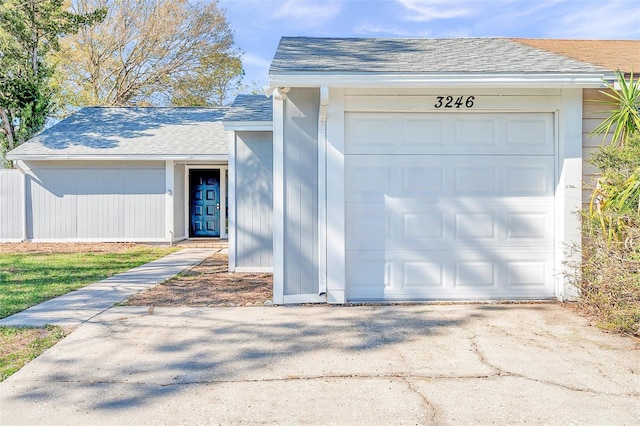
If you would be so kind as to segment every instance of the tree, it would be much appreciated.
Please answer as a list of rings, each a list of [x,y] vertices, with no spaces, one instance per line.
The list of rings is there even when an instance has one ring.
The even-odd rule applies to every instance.
[[[213,106],[224,105],[231,88],[239,92],[241,79],[244,74],[239,56],[232,56],[215,52],[200,59],[199,64],[191,71],[186,73],[174,83],[173,87],[171,103],[177,106],[200,106],[204,105]]]
[[[60,73],[58,77],[62,91],[62,99],[73,106],[92,105],[122,106],[127,105],[161,105],[174,103],[180,105],[219,105],[224,103],[231,89],[240,81],[242,74],[239,51],[234,48],[234,37],[223,11],[216,0],[204,3],[187,0],[75,0],[74,7],[79,14],[95,8],[108,7],[107,17],[100,25],[85,28],[63,40],[64,47],[59,55]]]
[[[0,121],[2,125],[0,133],[0,159],[6,167],[5,153],[21,144],[43,128],[47,117],[53,108],[51,78],[54,68],[48,61],[50,54],[59,49],[59,38],[64,35],[76,31],[81,27],[98,21],[104,17],[106,11],[102,9],[80,14],[66,11],[62,0],[0,0]]]

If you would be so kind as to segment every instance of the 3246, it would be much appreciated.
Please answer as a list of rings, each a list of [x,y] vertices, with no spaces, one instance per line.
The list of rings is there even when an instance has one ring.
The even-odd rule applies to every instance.
[[[434,106],[436,109],[443,108],[472,108],[474,105],[475,96],[459,96],[454,98],[453,96],[437,96],[437,101]]]

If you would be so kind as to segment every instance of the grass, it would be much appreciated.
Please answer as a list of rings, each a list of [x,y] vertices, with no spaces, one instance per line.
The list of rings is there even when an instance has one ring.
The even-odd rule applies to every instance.
[[[40,328],[0,327],[0,382],[4,380],[24,366],[28,362],[37,357],[47,349],[51,347],[68,334],[68,331],[60,327],[54,326],[48,326]]]
[[[98,251],[94,252],[28,252],[0,253],[0,319],[47,300],[80,288],[84,286],[159,258],[178,250],[171,247],[138,246],[129,249],[111,252]],[[10,327],[0,326],[0,382],[4,380],[66,336],[71,331],[55,326],[48,326],[36,328]]]
[[[159,247],[139,246],[128,250],[117,252],[48,253],[0,253],[0,319],[42,302],[80,288],[84,286],[159,258],[178,249],[169,247]]]

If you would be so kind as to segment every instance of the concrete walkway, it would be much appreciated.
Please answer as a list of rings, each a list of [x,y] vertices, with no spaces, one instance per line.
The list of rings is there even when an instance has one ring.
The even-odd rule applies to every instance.
[[[640,348],[637,340],[608,334],[588,325],[584,319],[559,304],[526,305],[438,305],[342,307],[320,306],[229,308],[178,308],[114,307],[92,319],[0,385],[0,425],[242,424],[397,425],[435,424],[640,425]]]
[[[134,294],[168,279],[191,267],[200,263],[221,249],[187,248],[146,264],[116,275],[40,304],[6,318],[0,320],[0,325],[7,326],[42,326],[48,324],[64,326],[76,326],[87,321]]]

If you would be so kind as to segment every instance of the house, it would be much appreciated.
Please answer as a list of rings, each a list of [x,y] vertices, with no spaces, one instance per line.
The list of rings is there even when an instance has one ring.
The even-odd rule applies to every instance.
[[[583,114],[588,97],[614,76],[612,67],[580,60],[516,40],[500,38],[437,39],[344,39],[295,37],[282,39],[269,71],[274,100],[274,302],[317,302],[342,303],[353,300],[396,301],[435,299],[447,300],[569,298],[576,294],[564,274],[566,264],[579,260],[580,220],[576,212],[582,205],[583,141],[593,119]],[[639,41],[628,55],[637,56]]]
[[[356,39],[285,37],[281,40],[270,69],[269,98],[241,94],[229,109],[185,108],[86,108],[8,154],[24,175],[23,214],[13,212],[4,217],[24,217],[20,239],[47,240],[172,242],[194,237],[229,237],[231,271],[274,271],[274,303],[343,303],[351,301],[461,300],[571,298],[576,295],[563,274],[567,263],[579,260],[580,222],[576,212],[582,204],[583,159],[594,119],[587,115],[589,101],[618,67],[552,49],[555,45],[572,52],[587,51],[588,41],[574,49],[553,41],[495,38],[437,39]],[[634,65],[639,50],[620,47]],[[0,216],[0,238],[7,239],[8,228]],[[596,42],[603,49],[617,41]]]
[[[26,204],[20,239],[39,241],[110,241],[173,242],[190,237],[226,237],[225,216],[227,157],[227,136],[221,123],[227,108],[113,108],[93,107],[84,108],[13,150],[7,156],[24,175]]]

